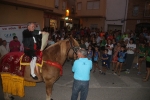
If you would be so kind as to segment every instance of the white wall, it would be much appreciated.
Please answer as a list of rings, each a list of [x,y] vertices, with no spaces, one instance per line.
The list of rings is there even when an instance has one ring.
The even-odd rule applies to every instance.
[[[125,24],[127,23],[123,22],[120,21],[126,19],[126,14],[128,6],[127,7],[128,3],[128,0],[107,0],[106,5],[106,16],[105,27],[105,31],[107,31],[108,27],[108,25],[122,25],[123,27],[122,28],[122,32],[124,32],[124,28],[127,26]]]

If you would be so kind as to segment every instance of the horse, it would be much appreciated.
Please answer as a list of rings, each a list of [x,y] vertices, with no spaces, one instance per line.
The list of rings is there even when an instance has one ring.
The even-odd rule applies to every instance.
[[[77,41],[71,36],[67,39],[63,40],[61,40],[50,46],[49,46],[44,50],[43,51],[42,64],[43,62],[41,69],[41,73],[37,70],[35,70],[35,72],[38,78],[38,80],[35,80],[30,77],[30,69],[29,65],[25,66],[24,76],[23,77],[25,81],[36,82],[40,82],[44,81],[46,86],[46,100],[52,100],[51,96],[52,94],[52,88],[54,83],[59,79],[62,74],[62,67],[65,62],[65,61],[67,58],[71,58],[76,59],[77,55],[76,56],[77,49],[75,48],[80,46],[79,45]],[[5,100],[10,100],[9,97],[8,93],[4,93],[5,95]],[[4,56],[1,60],[2,60],[6,57]],[[1,65],[0,67],[2,67]]]

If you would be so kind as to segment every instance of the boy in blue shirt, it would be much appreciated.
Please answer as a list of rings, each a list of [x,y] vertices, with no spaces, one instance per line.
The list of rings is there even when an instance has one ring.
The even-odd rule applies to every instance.
[[[121,46],[121,51],[118,52],[118,61],[116,67],[114,71],[114,75],[116,75],[117,72],[118,76],[120,76],[120,71],[121,73],[123,63],[125,62],[126,56],[125,46]]]
[[[102,74],[105,75],[106,75],[106,70],[108,66],[108,56],[107,52],[108,54],[108,49],[105,49],[103,54],[102,57]]]

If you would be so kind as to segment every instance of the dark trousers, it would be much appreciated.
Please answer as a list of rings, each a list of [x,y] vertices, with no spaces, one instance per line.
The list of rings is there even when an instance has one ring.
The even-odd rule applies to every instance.
[[[110,70],[111,59],[112,61],[112,55],[108,55],[108,67]]]
[[[125,60],[126,64],[126,69],[131,69],[134,58],[134,54],[127,54],[126,61]]]
[[[32,57],[36,57],[36,55],[35,50],[27,49],[24,50],[25,55],[29,56],[32,60]]]
[[[86,81],[74,80],[72,89],[72,93],[71,100],[77,100],[79,92],[81,92],[80,95],[80,100],[86,100],[88,93],[89,85],[89,81]]]

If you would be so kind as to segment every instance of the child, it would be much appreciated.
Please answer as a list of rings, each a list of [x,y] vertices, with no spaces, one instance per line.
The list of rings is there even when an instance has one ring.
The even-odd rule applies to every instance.
[[[92,60],[93,54],[92,48],[89,44],[88,49],[88,55],[87,55],[89,60]]]
[[[102,74],[105,75],[106,75],[106,70],[108,66],[108,49],[106,49],[105,48],[104,53],[102,56]]]
[[[142,74],[141,73],[141,66],[142,62],[146,59],[143,58],[145,58],[146,50],[145,43],[141,43],[141,46],[139,48],[139,52],[138,50],[139,56],[138,61],[137,66],[138,64],[138,70],[139,70],[137,74],[138,75]]]
[[[98,64],[98,61],[100,57],[100,51],[99,53],[98,48],[99,47],[95,46],[95,51],[93,57],[94,67],[93,74],[95,71],[97,67],[99,70],[99,72],[101,72],[100,68]]]
[[[116,67],[114,71],[114,75],[116,75],[117,72],[119,77],[120,75],[120,71],[121,73],[123,63],[125,62],[126,54],[125,50],[125,46],[121,46],[121,51],[118,52],[118,61]]]

